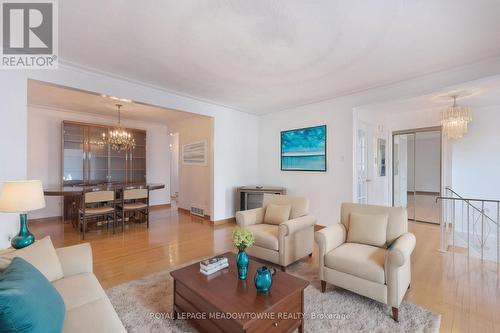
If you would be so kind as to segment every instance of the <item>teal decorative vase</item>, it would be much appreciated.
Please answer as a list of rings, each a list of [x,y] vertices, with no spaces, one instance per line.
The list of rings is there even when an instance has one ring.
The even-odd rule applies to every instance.
[[[254,280],[255,286],[258,292],[263,293],[267,293],[270,289],[272,285],[273,276],[276,272],[277,271],[273,268],[272,270],[266,267],[267,266],[262,266],[257,269]]]
[[[17,235],[11,239],[11,243],[12,247],[16,249],[20,249],[28,246],[34,243],[35,239],[34,235],[28,230],[27,221],[27,214],[23,213],[24,214],[20,214],[20,229],[18,235]]]
[[[248,256],[244,249],[239,249],[239,251],[236,258],[236,262],[238,270],[239,279],[244,280],[246,280],[247,276],[249,260]]]

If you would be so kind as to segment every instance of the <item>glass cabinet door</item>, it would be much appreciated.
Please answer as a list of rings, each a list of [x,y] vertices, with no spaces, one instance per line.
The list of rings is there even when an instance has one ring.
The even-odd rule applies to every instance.
[[[119,151],[110,148],[109,152],[110,154],[110,182],[126,182],[127,152],[128,151],[123,150]]]
[[[63,129],[62,128],[63,137],[63,173],[62,177],[64,186],[83,184],[85,179],[84,174],[84,163],[85,159],[84,146],[84,140],[85,132],[83,127],[79,125],[70,123],[62,123]]]
[[[128,176],[130,182],[146,182],[146,133],[144,132],[135,131],[133,134],[136,142],[136,148],[129,150],[129,172]]]
[[[67,186],[88,184],[86,185],[100,184],[110,182],[116,183],[133,182],[137,182],[142,183],[146,182],[146,132],[137,130],[132,132],[136,143],[135,149],[118,151],[113,149],[103,141],[103,133],[107,133],[109,129],[107,127],[88,124],[75,123],[68,121],[64,121],[62,125],[63,155],[63,184]]]
[[[104,144],[102,140],[102,135],[107,129],[103,127],[89,127],[88,132],[88,163],[89,171],[88,169],[89,181],[90,184],[98,184],[108,182],[108,145]]]

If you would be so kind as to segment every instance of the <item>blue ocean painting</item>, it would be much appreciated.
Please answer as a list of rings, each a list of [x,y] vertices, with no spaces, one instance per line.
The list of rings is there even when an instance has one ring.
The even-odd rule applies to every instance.
[[[285,131],[281,131],[281,170],[300,171],[326,171],[326,125],[319,126]]]

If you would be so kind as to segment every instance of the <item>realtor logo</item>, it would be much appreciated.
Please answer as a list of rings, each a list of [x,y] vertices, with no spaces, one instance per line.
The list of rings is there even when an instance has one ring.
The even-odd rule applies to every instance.
[[[6,0],[1,2],[2,33],[1,67],[4,68],[30,69],[35,68],[57,68],[57,4],[54,0],[22,2],[23,1],[8,1]]]

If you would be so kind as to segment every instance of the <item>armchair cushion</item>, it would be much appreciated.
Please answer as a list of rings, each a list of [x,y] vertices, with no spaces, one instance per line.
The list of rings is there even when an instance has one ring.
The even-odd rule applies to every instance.
[[[268,249],[277,251],[279,250],[279,246],[278,233],[279,229],[278,225],[268,224],[258,224],[247,227],[253,234],[254,236],[254,245]]]
[[[289,205],[285,205],[269,204],[266,208],[264,219],[264,223],[278,225],[288,220],[289,220],[290,216],[291,206]]]
[[[387,250],[377,247],[363,244],[351,243],[344,243],[325,255],[325,266],[332,269],[358,277],[363,279],[382,284],[385,284],[385,271],[384,269],[385,257]]]
[[[354,213],[350,213],[350,217],[349,226],[347,234],[347,242],[351,242],[382,247],[386,244],[386,238],[388,218],[388,214],[371,215],[367,215]]]
[[[352,203],[342,203],[341,208],[341,222],[347,229],[348,227],[350,214],[354,213],[370,215],[383,214],[388,214],[387,235],[386,234],[387,241],[387,245],[390,245],[394,241],[402,234],[408,231],[408,218],[406,208],[400,207],[390,207]]]
[[[263,203],[263,207],[267,207],[270,204],[287,205],[291,205],[290,219],[293,219],[309,214],[309,200],[306,198],[287,195],[264,194]]]

